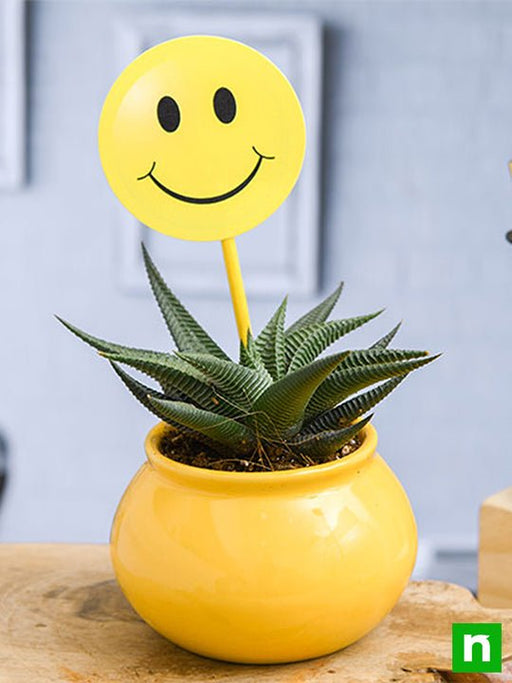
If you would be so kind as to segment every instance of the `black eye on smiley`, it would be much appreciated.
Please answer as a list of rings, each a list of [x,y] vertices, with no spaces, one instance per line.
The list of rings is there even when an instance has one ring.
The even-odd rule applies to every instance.
[[[258,158],[255,165],[246,178],[235,187],[222,194],[209,197],[194,197],[179,193],[165,186],[154,174],[156,166],[156,160],[152,164],[150,170],[145,174],[136,179],[143,180],[148,178],[162,191],[175,199],[185,202],[196,204],[210,204],[223,201],[239,193],[251,182],[258,172],[263,160],[272,160],[276,157],[262,154],[252,144],[252,149]],[[162,96],[157,105],[157,118],[160,125],[165,132],[172,133],[178,129],[181,121],[181,114],[178,104],[175,99],[169,96]],[[237,107],[234,95],[228,88],[221,87],[216,90],[213,99],[213,105],[214,113],[221,123],[226,124],[232,123],[237,113]]]
[[[234,97],[230,90],[224,87],[220,87],[216,92],[213,99],[214,110],[217,117],[222,123],[228,124],[232,122],[236,114],[236,102]]]
[[[180,111],[177,103],[171,96],[164,96],[159,101],[157,107],[157,118],[162,128],[167,132],[174,132],[179,126],[181,118]]]

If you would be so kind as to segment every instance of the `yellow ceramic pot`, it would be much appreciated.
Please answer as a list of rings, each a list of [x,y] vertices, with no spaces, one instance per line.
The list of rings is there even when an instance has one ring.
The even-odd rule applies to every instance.
[[[155,630],[184,648],[209,657],[236,662],[255,663],[291,662],[324,655],[353,643],[375,627],[394,606],[407,583],[415,561],[417,535],[413,513],[403,488],[383,459],[376,453],[377,435],[371,424],[363,429],[364,442],[356,452],[341,460],[304,469],[256,473],[212,471],[180,464],[161,455],[158,445],[166,425],[159,424],[150,431],[146,440],[148,463],[144,464],[130,484],[118,508],[112,529],[111,550],[116,577],[132,606]]]

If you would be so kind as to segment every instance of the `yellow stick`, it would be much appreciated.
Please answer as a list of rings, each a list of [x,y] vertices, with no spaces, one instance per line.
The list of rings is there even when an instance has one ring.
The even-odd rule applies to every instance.
[[[247,336],[251,329],[248,307],[240,266],[236,245],[234,238],[229,238],[222,241],[222,248],[232,301],[239,337],[245,346],[247,342]]]

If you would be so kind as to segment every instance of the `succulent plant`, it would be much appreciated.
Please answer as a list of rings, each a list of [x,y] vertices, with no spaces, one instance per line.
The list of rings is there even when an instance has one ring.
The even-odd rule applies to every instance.
[[[327,356],[320,356],[334,342],[378,316],[382,311],[347,319],[328,320],[341,292],[343,284],[319,304],[286,329],[285,325],[286,297],[257,337],[248,336],[247,345],[241,344],[239,362],[232,361],[185,308],[168,287],[143,245],[143,258],[151,287],[168,329],[178,350],[170,353],[127,347],[97,338],[60,319],[67,328],[109,360],[114,370],[132,394],[161,420],[216,452],[232,458],[248,458],[282,449],[295,454],[309,465],[335,458],[343,446],[352,440],[371,418],[367,413],[391,392],[412,371],[434,360],[426,351],[389,348],[399,325],[368,348],[342,351]],[[120,365],[130,366],[158,382],[160,391],[147,386],[127,373]]]

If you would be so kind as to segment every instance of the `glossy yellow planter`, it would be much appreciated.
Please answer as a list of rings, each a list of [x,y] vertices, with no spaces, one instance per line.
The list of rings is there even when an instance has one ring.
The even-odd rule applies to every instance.
[[[255,663],[289,662],[321,656],[353,643],[377,625],[398,600],[414,567],[417,542],[416,527],[410,504],[398,480],[376,451],[377,435],[372,425],[365,426],[363,445],[349,457],[327,464],[297,470],[256,473],[234,473],[201,469],[180,464],[161,456],[158,447],[165,425],[159,424],[149,432],[146,442],[147,460],[130,484],[116,512],[111,539],[112,558],[118,580],[131,605],[154,629],[184,648],[209,657],[238,662]]]

